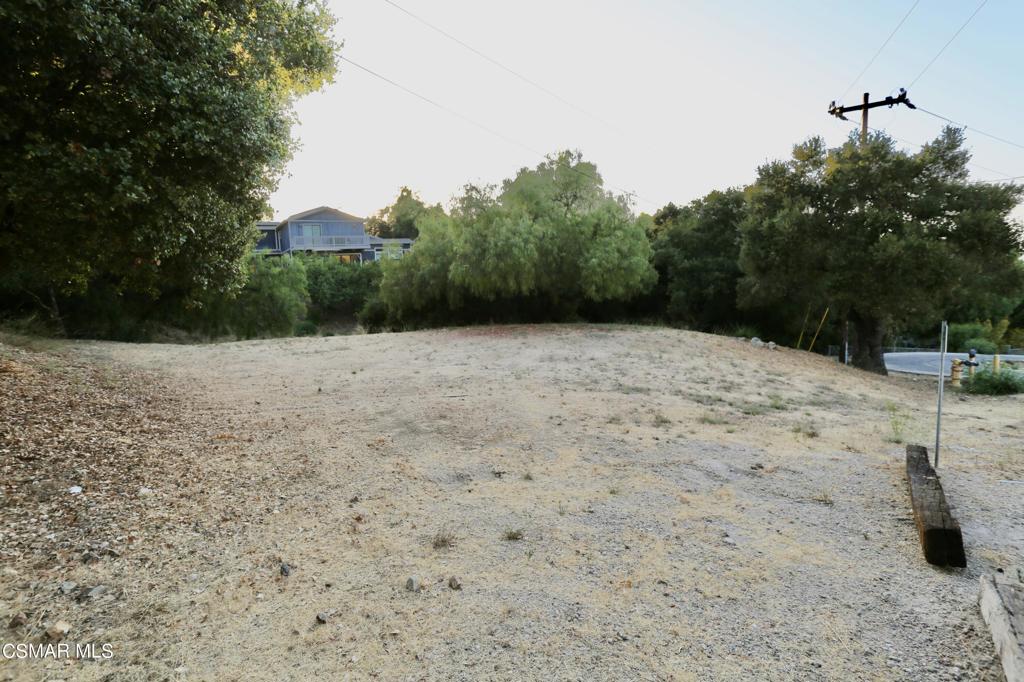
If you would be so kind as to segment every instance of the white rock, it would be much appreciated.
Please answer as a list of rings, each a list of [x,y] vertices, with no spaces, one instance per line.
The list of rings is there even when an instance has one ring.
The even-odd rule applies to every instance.
[[[77,486],[71,486],[68,490],[69,493],[73,495],[81,494],[83,492],[83,488],[80,486],[75,485]]]
[[[147,487],[143,486],[144,487],[140,487],[138,492],[139,496],[148,496],[153,494],[153,490]]]
[[[55,640],[63,639],[69,632],[71,628],[71,625],[65,621],[59,620],[47,629],[46,633],[49,638]]]

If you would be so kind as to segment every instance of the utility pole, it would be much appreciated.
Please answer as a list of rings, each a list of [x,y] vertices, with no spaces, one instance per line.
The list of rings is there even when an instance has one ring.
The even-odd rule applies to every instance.
[[[909,101],[907,92],[905,88],[900,88],[897,97],[888,96],[883,100],[871,102],[869,93],[863,93],[862,104],[854,106],[838,106],[833,99],[828,108],[828,113],[842,120],[848,120],[844,114],[854,111],[861,111],[861,124],[860,143],[862,147],[866,146],[869,128],[868,121],[868,113],[870,109],[882,106],[892,107],[896,105],[903,104],[912,110],[917,107]],[[848,320],[845,312],[843,315],[844,331],[845,364],[849,364],[849,341]]]
[[[862,109],[861,124],[861,135],[860,142],[862,146],[865,146],[867,142],[868,130],[869,129],[868,125],[869,97],[869,93],[865,92],[863,95]]]
[[[888,96],[883,100],[871,102],[869,93],[864,93],[862,104],[854,106],[837,106],[835,101],[830,102],[828,113],[842,120],[850,120],[843,114],[854,111],[861,111],[861,132],[860,141],[862,146],[866,144],[868,133],[868,111],[873,108],[884,106],[891,107],[902,103],[912,110],[917,108],[909,101],[907,92],[904,88],[900,88],[897,97]]]

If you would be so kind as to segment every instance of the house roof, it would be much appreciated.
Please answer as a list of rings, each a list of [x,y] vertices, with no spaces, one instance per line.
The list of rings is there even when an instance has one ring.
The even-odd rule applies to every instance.
[[[257,228],[263,230],[275,230],[279,223],[275,221],[257,221]]]
[[[288,217],[279,223],[280,226],[291,221],[300,220],[312,215],[320,213],[328,213],[340,220],[363,222],[363,219],[327,206],[321,206],[316,208],[301,212]]]

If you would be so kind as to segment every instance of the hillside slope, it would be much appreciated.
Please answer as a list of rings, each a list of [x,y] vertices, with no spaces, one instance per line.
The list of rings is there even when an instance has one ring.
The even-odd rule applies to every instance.
[[[554,325],[474,328],[399,334],[277,340],[200,346],[69,344],[52,354],[0,349],[14,371],[0,372],[5,397],[31,373],[61,372],[68,364],[106,371],[113,383],[61,389],[147,395],[155,414],[135,414],[140,424],[159,421],[149,442],[141,425],[130,436],[156,469],[100,490],[73,470],[51,471],[53,489],[102,510],[117,499],[125,524],[73,542],[118,547],[95,561],[26,544],[0,579],[0,616],[30,615],[13,636],[29,642],[60,617],[83,639],[114,642],[115,658],[105,662],[6,662],[14,678],[100,679],[115,670],[124,677],[217,680],[352,679],[1000,679],[975,603],[979,573],[1024,555],[1024,498],[1016,481],[1024,477],[1024,403],[1019,399],[949,398],[941,473],[966,535],[969,567],[958,572],[925,565],[916,541],[894,428],[910,440],[931,444],[934,403],[933,383],[867,375],[802,352],[758,349],[734,339],[657,328]],[[110,587],[107,602],[61,594],[66,581]],[[1,447],[8,459],[29,447],[8,432]],[[13,514],[30,501],[4,506],[5,543]],[[24,393],[10,413],[35,409]]]

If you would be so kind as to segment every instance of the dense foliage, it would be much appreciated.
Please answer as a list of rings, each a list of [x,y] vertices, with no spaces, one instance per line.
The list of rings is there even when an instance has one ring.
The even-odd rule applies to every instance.
[[[740,317],[737,307],[737,284],[742,275],[738,262],[741,240],[740,226],[746,214],[746,205],[742,191],[731,189],[721,192],[716,191],[681,208],[670,204],[654,215],[655,233],[653,244],[655,263],[666,295],[665,312],[667,318],[704,329],[736,324]]]
[[[990,367],[978,371],[973,378],[964,379],[962,391],[969,393],[988,395],[1006,395],[1024,393],[1024,371],[1004,369],[998,373],[993,372]]]
[[[58,317],[58,297],[98,289],[166,296],[190,304],[214,291],[238,290],[247,275],[245,261],[255,237],[254,221],[267,210],[267,198],[290,153],[291,102],[295,96],[316,89],[334,73],[336,45],[330,35],[333,20],[319,0],[258,0],[251,2],[200,0],[73,2],[14,0],[0,4],[0,98],[0,228],[0,288],[11,297],[33,300]]]
[[[381,277],[381,268],[378,262],[358,263],[344,263],[334,258],[317,255],[312,255],[301,258],[305,267],[308,293],[315,317],[320,320],[334,316],[352,316],[362,308],[370,297],[376,295]]]
[[[393,204],[379,211],[376,215],[369,218],[366,223],[366,233],[385,238],[407,238],[414,239],[418,237],[417,221],[422,217],[428,214],[444,213],[440,206],[428,206],[411,190],[407,187],[402,187],[398,196]]]
[[[650,263],[651,249],[643,229],[623,201],[604,191],[595,166],[582,160],[578,153],[563,152],[532,169],[523,169],[498,192],[493,188],[468,185],[455,201],[450,216],[433,211],[416,221],[420,235],[414,250],[400,260],[385,261],[380,302],[373,305],[377,316],[384,310],[391,326],[407,327],[448,322],[571,319],[585,302],[626,300],[649,289],[656,277]]]
[[[302,260],[294,258],[274,258],[256,255],[249,258],[249,275],[243,288],[236,297],[221,296],[209,301],[198,317],[201,331],[210,336],[222,336],[227,335],[246,339],[267,336],[283,336],[292,334],[306,315],[309,298],[307,291],[307,272]]]
[[[914,155],[899,151],[885,134],[874,134],[864,146],[852,139],[837,149],[827,149],[819,138],[796,146],[791,160],[769,163],[759,169],[757,182],[748,190],[748,215],[744,222],[740,264],[745,274],[741,287],[742,302],[763,305],[779,301],[798,301],[823,307],[828,303],[838,318],[849,320],[854,333],[854,364],[883,373],[882,345],[888,330],[926,320],[938,320],[959,301],[975,297],[1020,292],[1022,240],[1020,228],[1008,219],[1022,192],[1015,184],[989,185],[969,183],[962,131],[949,128]]]

